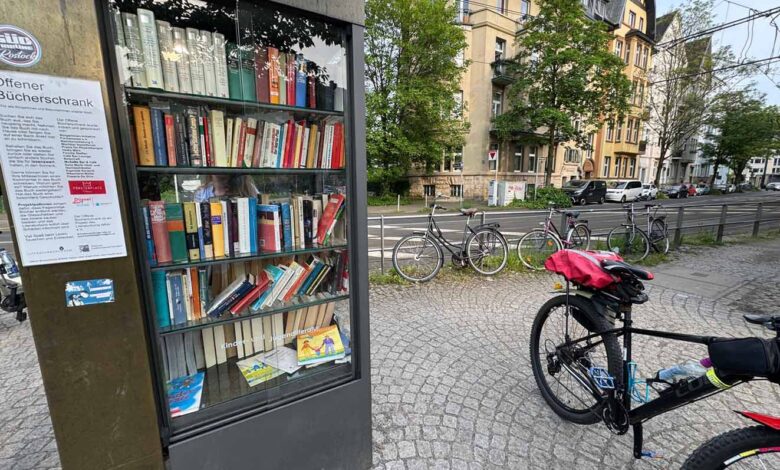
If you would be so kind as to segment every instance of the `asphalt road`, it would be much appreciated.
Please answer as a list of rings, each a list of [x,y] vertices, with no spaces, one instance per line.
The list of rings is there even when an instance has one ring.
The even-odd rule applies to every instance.
[[[724,232],[727,236],[751,232],[755,221],[758,203],[762,203],[762,219],[776,219],[761,223],[761,231],[772,228],[780,228],[780,192],[767,192],[763,191],[715,196],[703,196],[677,200],[653,201],[664,205],[659,214],[665,213],[671,230],[677,227],[678,207],[684,207],[683,224],[683,233],[694,233],[704,230],[714,230],[714,227],[700,227],[709,224],[718,224],[723,204],[727,204],[727,224]],[[499,222],[501,231],[511,244],[528,231],[539,226],[547,215],[539,211],[521,211],[486,212],[485,222]],[[604,236],[614,227],[626,221],[626,215],[619,203],[607,203],[603,205],[594,204],[570,209],[581,212],[580,219],[586,219],[595,237]],[[385,267],[389,269],[392,248],[397,241],[410,232],[425,230],[427,219],[425,213],[416,215],[384,216],[384,249]],[[437,222],[447,240],[458,243],[462,240],[465,218],[457,214],[457,207],[437,216]],[[378,219],[369,220],[369,262],[372,269],[378,268],[381,255],[381,225]],[[561,216],[557,214],[552,219],[560,230]],[[643,211],[645,202],[635,204],[637,210]],[[638,224],[643,219],[637,218]]]

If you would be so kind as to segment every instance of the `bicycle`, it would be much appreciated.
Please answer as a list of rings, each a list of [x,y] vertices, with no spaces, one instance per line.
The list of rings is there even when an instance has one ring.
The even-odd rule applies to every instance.
[[[497,274],[506,266],[508,258],[508,245],[504,237],[499,231],[499,223],[480,224],[475,227],[470,226],[471,218],[477,214],[477,209],[460,209],[461,215],[467,217],[461,244],[452,243],[445,238],[434,217],[437,210],[446,211],[447,209],[436,204],[437,196],[431,206],[426,230],[422,232],[415,232],[400,239],[394,247],[392,254],[392,262],[397,273],[406,280],[412,282],[425,282],[433,279],[442,267],[444,262],[443,247],[452,255],[452,262],[459,268],[469,265],[480,274],[488,276]]]
[[[561,211],[551,204],[549,208],[549,213],[541,224],[544,228],[534,229],[525,234],[517,243],[517,254],[523,264],[530,269],[541,271],[544,267],[544,263],[549,256],[565,247],[585,250],[589,249],[591,233],[586,220],[577,220],[580,215],[579,211]],[[565,240],[561,235],[552,219],[554,213],[565,214],[567,228]]]
[[[651,249],[659,253],[668,254],[670,245],[665,215],[659,215],[658,212],[663,206],[659,204],[645,204],[647,225],[644,230],[637,225],[633,203],[622,206],[627,211],[627,223],[614,228],[609,233],[607,237],[607,245],[609,250],[618,252],[627,262],[635,263],[647,257]]]
[[[594,424],[601,421],[615,434],[622,435],[633,429],[633,454],[636,459],[658,456],[643,449],[643,423],[661,414],[753,380],[764,379],[780,384],[780,316],[745,315],[746,322],[763,325],[777,334],[775,339],[746,338],[738,339],[702,336],[636,328],[632,326],[632,306],[648,301],[642,282],[653,278],[651,273],[623,262],[594,259],[596,265],[619,280],[605,288],[593,289],[566,278],[566,293],[552,298],[541,307],[532,326],[530,351],[534,377],[544,399],[554,412],[564,419],[579,424]],[[728,432],[712,439],[698,448],[683,464],[683,470],[724,468],[736,464],[763,463],[763,458],[776,458],[773,465],[780,465],[780,419],[744,411],[741,415],[758,422],[759,426]],[[637,379],[638,367],[632,358],[632,335],[662,338],[707,345],[711,366],[703,375],[687,377],[675,382],[660,380],[661,373],[644,380]],[[640,403],[635,409],[631,403]]]

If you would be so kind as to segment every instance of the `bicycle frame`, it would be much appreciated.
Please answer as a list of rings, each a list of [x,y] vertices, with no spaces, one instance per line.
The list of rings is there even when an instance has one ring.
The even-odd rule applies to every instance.
[[[570,217],[567,217],[567,225],[566,238],[564,238],[555,225],[552,219],[555,212],[555,208],[550,208],[547,216],[544,223],[543,222],[545,232],[548,233],[552,232],[557,236],[560,241],[568,246],[573,245],[569,240],[569,235],[573,229],[576,223],[574,218]]]
[[[434,206],[428,218],[428,224],[425,233],[426,238],[430,236],[439,242],[440,246],[444,248],[451,254],[457,256],[461,256],[466,241],[470,233],[472,234],[476,233],[474,229],[470,225],[471,216],[468,216],[466,222],[463,232],[461,243],[458,245],[449,241],[445,238],[434,217],[436,209]],[[480,225],[475,228],[481,228],[484,225]],[[492,224],[485,224],[486,226]]]

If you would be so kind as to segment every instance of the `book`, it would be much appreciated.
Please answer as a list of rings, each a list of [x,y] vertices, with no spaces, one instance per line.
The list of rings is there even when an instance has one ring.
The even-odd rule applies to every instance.
[[[157,28],[153,12],[149,10],[138,8],[137,12],[138,25],[143,57],[145,72],[146,70],[147,87],[152,88],[165,89],[162,68],[160,58],[160,53],[159,42],[157,34]]]
[[[256,356],[262,363],[290,374],[294,373],[302,367],[297,362],[297,354],[296,350],[286,347],[279,347]]]
[[[241,166],[248,168],[252,167],[252,160],[257,129],[257,119],[251,118],[246,119],[245,141],[242,157]]]
[[[250,225],[249,202],[248,198],[236,198],[237,208],[238,240],[239,245],[238,253],[243,254],[251,254]]]
[[[237,167],[239,162],[239,154],[243,149],[244,142],[241,141],[241,133],[243,128],[244,135],[245,137],[245,127],[244,120],[238,116],[233,121],[232,145],[228,163],[230,167]]]
[[[256,96],[258,101],[262,103],[270,103],[269,88],[269,64],[268,51],[267,47],[260,45],[255,48],[255,76]]]
[[[258,120],[255,132],[253,150],[252,149],[251,167],[257,168],[261,167],[261,154],[263,146],[263,133],[265,125],[265,121]]]
[[[227,361],[226,348],[225,331],[222,325],[216,325],[213,329],[217,364],[222,364]]]
[[[165,204],[165,212],[168,237],[170,241],[170,246],[172,261],[176,263],[182,263],[187,262],[188,258],[184,230],[184,218],[181,204],[175,203]]]
[[[255,356],[239,361],[236,364],[250,387],[252,387],[284,374],[282,370],[271,367],[261,362],[257,356]]]
[[[331,325],[306,333],[301,334],[297,336],[297,357],[299,365],[308,365],[321,363],[345,357],[344,348],[337,325]]]
[[[165,136],[167,159],[168,166],[177,166],[177,157],[176,134],[173,115],[166,113],[163,116]]]
[[[225,143],[226,141],[225,150],[225,158],[224,160],[226,168],[231,166],[232,153],[233,145],[233,138],[234,118],[225,118]]]
[[[303,223],[304,247],[312,247],[315,241],[313,238],[313,200],[307,196],[303,200]]]
[[[135,130],[137,159],[136,164],[144,166],[154,166],[156,161],[155,157],[150,108],[146,106],[132,106],[133,116],[133,122]]]
[[[147,256],[147,260],[150,266],[153,267],[157,265],[157,258],[155,250],[154,241],[152,230],[149,207],[145,206],[141,208],[144,227],[144,233]]]
[[[209,126],[208,117],[202,115],[199,119],[199,131],[201,139],[203,158],[203,166],[211,167],[214,166],[212,158],[210,129]]]
[[[201,211],[201,207],[199,203],[194,203],[195,211],[195,222],[197,226],[197,231],[198,247],[200,259],[205,259],[205,247],[203,235],[203,229]]]
[[[203,312],[201,309],[201,304],[200,295],[201,293],[198,268],[189,268],[187,271],[189,283],[190,306],[192,319],[199,319],[203,317]]]
[[[299,107],[306,107],[307,91],[307,62],[302,54],[296,54],[296,94],[295,105]]]
[[[242,90],[241,94],[244,101],[257,101],[256,93],[255,76],[256,74],[254,60],[255,55],[253,46],[245,45],[239,47],[240,53],[240,78]]]
[[[176,166],[190,166],[189,145],[187,141],[187,124],[185,116],[180,112],[173,114],[174,122],[174,128],[176,143]]]
[[[240,249],[239,232],[239,227],[238,204],[236,200],[231,200],[229,203],[229,209],[230,231],[231,247],[229,252],[231,257],[235,256],[241,253]]]
[[[200,59],[201,59],[204,77],[204,87],[206,96],[217,96],[217,92],[216,69],[215,65],[214,42],[212,33],[208,31],[200,30],[198,42]]]
[[[142,42],[141,39],[137,14],[121,12],[125,42],[127,49],[127,67],[130,73],[130,85],[134,87],[144,88],[148,87]]]
[[[164,120],[164,111],[159,108],[151,107],[150,110],[152,137],[154,160],[154,164],[157,166],[166,166],[168,163],[168,159],[166,137],[166,130]]]
[[[317,81],[316,76],[314,72],[314,65],[311,61],[307,67],[309,74],[307,81],[307,107],[313,109],[317,107],[316,90],[316,85]]]
[[[231,306],[229,310],[232,315],[238,315],[242,312],[249,307],[250,304],[256,300],[259,296],[262,290],[261,286],[255,286],[250,290],[238,301]]]
[[[194,28],[186,28],[185,31],[187,47],[189,54],[190,75],[193,94],[202,95],[206,95],[205,82],[205,78],[203,66],[202,50],[199,45],[200,37],[200,31]]]
[[[231,237],[231,226],[230,215],[228,211],[230,206],[230,201],[221,200],[220,203],[222,209],[221,214],[222,227],[224,245],[223,248],[223,256],[227,257],[229,256],[233,256],[233,247]]]
[[[200,261],[200,247],[198,233],[196,203],[190,202],[184,202],[183,206],[185,233],[185,241],[188,254],[190,261]]]
[[[287,99],[286,101],[289,106],[296,106],[296,76],[297,72],[296,63],[296,55],[293,53],[286,53],[286,71],[287,93]]]
[[[280,104],[280,82],[281,76],[279,58],[279,52],[277,48],[268,46],[267,49],[268,63],[269,65],[268,70],[269,92],[269,102],[273,104]]]
[[[224,34],[214,32],[212,33],[213,43],[213,56],[215,72],[216,86],[216,96],[222,98],[229,98],[229,89],[226,50],[226,42]]]
[[[206,267],[197,268],[198,273],[200,308],[200,318],[205,317],[205,313],[210,302],[210,268]]]
[[[189,160],[190,166],[203,166],[203,151],[201,143],[199,124],[199,113],[197,108],[193,107],[188,107],[186,110],[186,130],[189,144],[188,148]]]
[[[328,203],[324,210],[322,217],[319,223],[318,232],[318,237],[317,242],[321,245],[325,243],[329,235],[331,234],[338,219],[337,214],[344,202],[344,196],[340,194],[334,194],[329,197]]]
[[[279,85],[279,104],[287,105],[287,87],[288,83],[287,70],[287,54],[280,51],[278,54],[278,63]]]
[[[121,12],[117,9],[111,9],[111,19],[115,52],[117,60],[117,66],[119,73],[121,84],[127,84],[127,80],[129,80],[131,75],[127,63],[127,59],[126,55],[127,49]]]
[[[176,55],[174,60],[175,62],[179,86],[179,92],[184,93],[192,93],[192,85],[190,69],[190,56],[186,38],[186,31],[182,28],[172,27],[173,47]]]
[[[214,299],[209,306],[206,313],[211,317],[219,317],[223,312],[228,310],[232,305],[252,289],[254,285],[254,276],[250,274],[237,279],[230,284],[221,292]]]
[[[281,218],[283,247],[286,252],[292,250],[294,245],[292,227],[292,216],[290,204],[287,202],[283,202],[279,204]]]
[[[216,365],[216,353],[214,341],[214,336],[213,329],[209,328],[206,328],[201,330],[202,341],[203,345],[205,361],[205,367],[208,368]]]
[[[199,410],[203,388],[204,372],[198,372],[191,375],[175,378],[167,382],[167,393],[171,417],[182,416]]]
[[[177,71],[176,63],[178,59],[178,55],[174,47],[173,33],[170,23],[165,21],[157,20],[156,23],[160,54],[160,58],[164,87],[166,91],[175,92],[179,92],[179,81]]]
[[[199,207],[201,220],[204,257],[206,259],[214,259],[214,249],[213,234],[211,222],[211,204],[208,202],[202,202]]]
[[[257,211],[260,224],[258,232],[258,247],[260,251],[267,252],[281,251],[280,228],[279,207],[275,205],[267,205],[261,204],[257,206]]]
[[[210,202],[211,227],[213,246],[213,254],[214,258],[221,258],[225,256],[224,233],[222,219],[222,204],[219,202]]]
[[[224,111],[212,110],[209,113],[209,120],[212,131],[213,165],[219,167],[228,167],[226,148],[225,131]]]
[[[170,271],[166,273],[169,308],[170,316],[174,325],[183,324],[187,322],[187,316],[185,286],[183,276],[180,271]]]
[[[172,262],[172,253],[166,217],[166,212],[165,203],[161,201],[149,201],[148,206],[150,224],[156,257],[157,263],[163,264]]]
[[[155,312],[155,316],[158,328],[163,328],[170,325],[170,314],[168,306],[168,299],[166,281],[166,273],[163,271],[151,271]]]
[[[241,80],[241,61],[240,52],[236,44],[228,42],[226,46],[226,56],[229,96],[230,99],[243,100],[243,90]]]

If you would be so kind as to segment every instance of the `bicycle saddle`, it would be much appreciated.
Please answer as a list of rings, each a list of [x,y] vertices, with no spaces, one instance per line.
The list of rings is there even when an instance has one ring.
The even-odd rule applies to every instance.
[[[602,268],[611,273],[625,273],[630,274],[642,280],[650,280],[654,279],[653,273],[620,261],[604,260],[601,263]]]
[[[466,216],[472,216],[476,214],[478,210],[475,208],[471,208],[469,209],[460,209],[460,211],[461,215]]]
[[[578,211],[568,211],[564,213],[568,217],[578,218],[580,216],[580,212]]]

